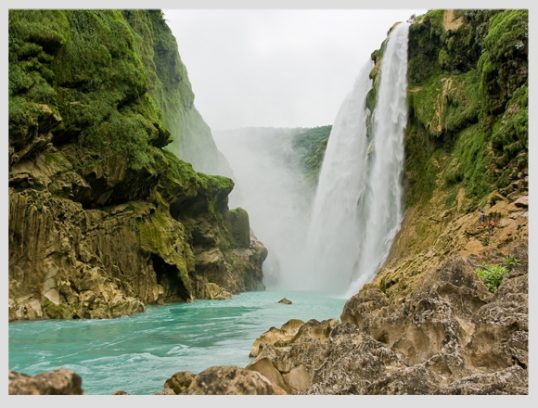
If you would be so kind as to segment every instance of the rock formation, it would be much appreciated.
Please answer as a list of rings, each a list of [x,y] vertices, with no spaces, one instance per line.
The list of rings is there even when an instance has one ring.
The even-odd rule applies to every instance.
[[[347,301],[339,320],[291,320],[279,328],[272,327],[255,341],[249,354],[255,359],[245,368],[213,366],[199,373],[179,372],[168,379],[161,394],[526,394],[528,390],[528,18],[526,10],[434,10],[413,20],[409,34],[409,115],[405,138],[405,219],[387,260],[374,279]],[[162,149],[170,137],[156,111],[164,103],[137,72],[159,74],[146,67],[162,53],[163,32],[140,49],[143,59],[132,58],[115,48],[107,26],[114,24],[121,46],[135,53],[133,36],[149,22],[154,29],[164,26],[158,13],[106,12],[49,15],[50,27],[43,31],[42,14],[31,12],[10,13],[10,99],[10,318],[115,316],[143,309],[143,304],[203,296],[218,299],[241,290],[257,288],[261,279],[261,263],[267,252],[249,233],[246,212],[227,209],[227,196],[234,184],[227,178],[204,176]],[[95,38],[72,29],[82,22],[89,23],[103,47],[88,48],[88,59],[70,68],[76,51]],[[12,372],[10,390],[37,393],[51,393],[50,386],[36,386],[33,378]],[[121,76],[109,76],[118,84],[110,95],[88,70],[111,69],[122,66]],[[374,52],[373,86],[366,103],[374,107],[383,47]],[[504,272],[493,284],[486,284],[477,272],[486,265]],[[53,390],[80,392],[80,381],[73,389],[64,381]],[[185,89],[184,68],[180,65],[175,80]],[[88,103],[97,92],[104,106]],[[185,110],[193,98],[183,91]],[[24,21],[17,21],[17,13],[27,13]]]
[[[187,137],[180,118],[193,116],[193,96],[185,69],[177,53],[177,44],[159,11],[10,11],[9,234],[9,319],[116,317],[142,311],[145,304],[191,300],[198,297],[220,299],[242,291],[263,288],[261,265],[268,251],[250,233],[248,214],[240,209],[228,210],[227,198],[234,185],[230,179],[198,173],[163,147],[173,141]]]
[[[288,323],[280,330],[273,328],[257,339],[254,345],[256,349],[254,366],[263,364],[264,372],[274,371],[270,381],[293,393],[322,394],[526,394],[528,385],[528,302],[526,246],[517,241],[503,242],[520,262],[503,280],[495,293],[491,293],[475,273],[476,266],[487,258],[482,254],[464,258],[456,251],[439,264],[432,262],[431,268],[413,269],[415,279],[406,281],[409,286],[400,292],[391,291],[383,286],[383,275],[379,276],[346,303],[340,320],[312,321],[300,325],[294,336],[280,336],[276,342],[272,333],[283,333]],[[397,266],[412,273],[405,261]]]
[[[207,395],[263,395],[274,394],[273,386],[269,380],[257,372],[250,370],[232,366],[216,366],[207,369],[196,375],[189,372],[179,372],[175,374],[167,380],[164,387],[163,394],[184,394]]]
[[[85,393],[81,387],[82,383],[80,376],[70,370],[64,369],[59,369],[33,376],[29,376],[13,371],[9,371],[9,394],[14,395],[80,395]]]

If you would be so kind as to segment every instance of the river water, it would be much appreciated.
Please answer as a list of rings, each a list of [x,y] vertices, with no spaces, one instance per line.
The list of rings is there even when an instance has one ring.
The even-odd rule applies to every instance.
[[[214,365],[235,365],[244,366],[250,362],[248,356],[253,340],[272,326],[279,327],[288,320],[294,318],[305,320],[316,319],[339,318],[346,299],[307,292],[264,291],[243,293],[224,301],[198,300],[190,304],[174,304],[159,306],[148,306],[145,312],[128,317],[100,320],[66,320],[18,321],[9,323],[9,365],[11,369],[28,374],[35,374],[57,368],[69,368],[81,375],[86,394],[110,394],[123,389],[131,394],[151,394],[161,390],[166,379],[176,372],[188,370],[195,373]],[[283,296],[291,300],[294,304],[288,305],[277,303]]]

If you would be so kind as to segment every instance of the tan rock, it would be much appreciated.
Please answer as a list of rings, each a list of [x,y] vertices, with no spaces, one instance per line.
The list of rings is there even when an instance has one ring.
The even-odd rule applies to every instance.
[[[209,282],[205,284],[201,297],[212,300],[224,300],[229,299],[233,296],[229,292],[225,290],[215,283]]]
[[[303,365],[299,365],[287,373],[283,374],[283,378],[287,385],[291,388],[292,392],[296,394],[300,394],[305,392],[309,389],[312,384],[312,380],[308,372]]]
[[[170,391],[174,394],[184,394],[188,393],[189,387],[193,381],[196,377],[196,375],[189,371],[182,372],[178,372],[168,379],[166,381],[164,385],[164,391]]]
[[[256,360],[254,363],[249,364],[246,368],[247,369],[258,372],[268,379],[271,383],[276,393],[277,389],[281,393],[289,393],[290,389],[284,380],[280,372],[275,368],[270,359],[266,358]]]
[[[213,395],[260,395],[275,394],[270,381],[258,372],[233,366],[216,366],[209,368],[194,376],[192,373],[175,373],[165,384],[165,390],[168,394],[171,391],[180,394]]]
[[[300,328],[304,323],[302,320],[292,319],[287,322],[279,329],[275,327],[272,327],[255,340],[251,348],[250,355],[252,357],[256,357],[259,353],[261,348],[267,345],[272,345],[276,343],[283,344],[288,342],[296,335]]]
[[[518,198],[514,203],[515,206],[522,208],[528,208],[528,196],[526,195]]]
[[[80,395],[84,393],[82,386],[82,380],[77,374],[70,370],[64,369],[59,369],[32,376],[27,375],[13,371],[9,371],[9,394],[40,395]]]

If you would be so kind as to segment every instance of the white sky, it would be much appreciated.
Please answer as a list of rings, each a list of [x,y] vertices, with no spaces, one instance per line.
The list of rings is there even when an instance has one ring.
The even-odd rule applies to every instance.
[[[195,103],[204,118],[213,129],[218,130],[247,126],[306,127],[331,124],[343,99],[352,86],[361,66],[386,37],[386,33],[395,22],[405,20],[413,14],[422,14],[426,10],[165,10],[165,17],[177,40],[181,57],[187,68],[195,96]]]

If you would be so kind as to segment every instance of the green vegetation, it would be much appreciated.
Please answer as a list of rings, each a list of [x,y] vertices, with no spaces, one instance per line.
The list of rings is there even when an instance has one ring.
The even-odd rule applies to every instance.
[[[486,134],[477,123],[466,128],[458,134],[454,148],[452,151],[451,158],[444,172],[444,178],[448,186],[455,184],[462,183],[465,185],[466,191],[470,196],[480,198],[491,192],[493,184],[487,166],[487,151]]]
[[[494,264],[496,265],[484,265],[476,269],[475,272],[479,279],[482,280],[490,292],[494,293],[497,289],[502,281],[504,277],[509,271],[505,266]]]
[[[439,157],[439,151],[436,152],[434,143],[430,140],[428,132],[419,124],[409,122],[405,132],[405,137],[404,142],[406,147],[405,166],[405,201],[407,208],[415,203],[426,201],[431,197],[436,185],[436,168],[431,156],[435,153]]]
[[[505,261],[504,263],[509,270],[513,270],[515,267],[519,266],[520,262],[519,261],[516,257],[512,255],[508,255],[505,259]]]
[[[409,119],[406,137],[406,204],[411,205],[428,200],[431,195],[426,193],[437,188],[446,196],[445,205],[453,207],[457,191],[463,186],[467,203],[465,208],[472,209],[480,205],[486,195],[495,190],[507,195],[516,189],[526,189],[526,181],[521,180],[528,169],[528,89],[527,85],[528,67],[528,13],[524,10],[501,11],[495,10],[457,10],[449,17],[444,10],[433,10],[415,20],[409,31],[408,99]],[[448,159],[442,165],[435,165],[443,156]],[[421,145],[426,152],[417,152]]]
[[[192,197],[205,188],[215,190],[204,195],[207,202],[214,199],[210,194],[231,190],[232,182],[209,178],[193,171],[192,167],[161,148],[181,138],[186,112],[192,108],[193,95],[186,72],[177,52],[177,44],[160,11],[63,10],[12,10],[9,15],[10,153],[15,161],[17,151],[31,143],[36,134],[50,132],[55,147],[72,144],[66,157],[75,169],[92,186],[93,194],[77,198],[87,205],[103,205],[130,200],[152,198],[157,203],[166,205],[181,196]],[[226,183],[220,190],[214,186]],[[40,149],[34,149],[31,154],[38,154]]]
[[[315,185],[318,179],[325,152],[332,126],[328,125],[327,126],[323,126],[302,130],[294,136],[293,143],[293,148],[298,152],[300,163],[305,172],[305,175],[308,181]]]
[[[476,71],[472,70],[467,73],[447,76],[448,75],[437,74],[429,78],[414,92],[410,96],[410,104],[414,114],[420,122],[432,135],[437,136],[448,133],[452,133],[467,125],[477,121],[480,107],[480,101],[478,91],[478,82]]]
[[[486,106],[487,111],[493,114],[503,112],[505,104],[519,87],[527,83],[528,77],[528,12],[524,10],[512,10],[498,13],[490,20],[489,29],[484,41],[484,51],[479,61],[478,66],[481,75],[480,84]]]

